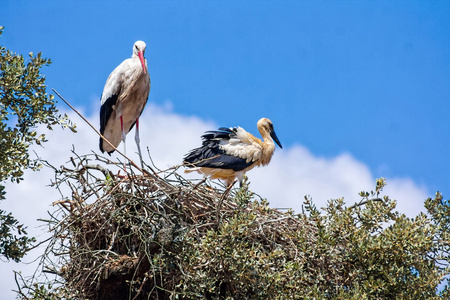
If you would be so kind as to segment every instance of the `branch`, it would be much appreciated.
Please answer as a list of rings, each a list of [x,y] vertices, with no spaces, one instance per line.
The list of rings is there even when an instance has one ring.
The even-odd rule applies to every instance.
[[[358,202],[360,203],[355,203],[355,204],[349,207],[349,209],[352,209],[358,206],[360,206],[364,205],[369,202],[372,201],[376,201],[380,202],[384,201],[380,198],[372,198],[374,199],[369,199],[364,201]]]
[[[218,202],[216,213],[217,224],[219,225],[221,222],[221,217],[220,212],[222,204],[225,198],[227,198],[231,189],[237,181],[235,179],[232,184],[229,185],[222,195]]]
[[[27,252],[36,248],[52,239],[51,237],[46,239],[45,240],[38,243],[32,246],[33,247],[28,247],[26,250]]]

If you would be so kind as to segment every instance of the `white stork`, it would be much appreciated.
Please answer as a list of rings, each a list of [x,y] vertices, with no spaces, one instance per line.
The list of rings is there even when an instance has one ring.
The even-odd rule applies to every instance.
[[[274,130],[271,120],[262,117],[257,123],[257,127],[264,141],[257,138],[240,127],[230,128],[219,128],[218,131],[207,131],[202,137],[202,146],[192,150],[185,157],[183,163],[187,168],[184,172],[188,173],[194,171],[204,174],[212,179],[223,179],[229,187],[237,177],[242,187],[243,175],[248,171],[257,166],[263,166],[269,163],[275,150],[275,141],[281,149],[282,147]]]
[[[143,165],[140,146],[139,131],[139,118],[146,104],[150,89],[150,78],[147,67],[147,62],[144,56],[146,45],[144,41],[136,41],[134,44],[132,57],[125,60],[118,66],[114,70],[109,76],[106,82],[101,98],[100,121],[100,133],[113,145],[117,147],[122,139],[124,146],[126,156],[126,144],[125,146],[126,135],[136,123],[135,139],[141,161],[141,165]],[[110,154],[115,150],[100,137],[100,151]]]

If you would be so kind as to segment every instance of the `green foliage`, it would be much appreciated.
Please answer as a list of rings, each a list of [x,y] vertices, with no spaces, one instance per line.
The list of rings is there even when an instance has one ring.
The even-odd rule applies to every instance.
[[[298,272],[302,257],[292,255],[290,247],[283,247],[284,243],[294,243],[298,241],[298,235],[288,230],[276,230],[272,232],[264,224],[276,225],[278,213],[268,207],[268,202],[253,199],[254,194],[248,190],[249,186],[245,185],[240,189],[236,191],[233,201],[238,205],[231,216],[222,219],[218,226],[209,230],[202,236],[188,235],[183,242],[183,249],[180,254],[180,267],[183,271],[184,275],[177,292],[190,298],[219,297],[261,299],[268,297],[274,299],[294,290],[300,291],[302,283]],[[289,215],[287,219],[292,218],[298,222],[293,223],[297,225],[300,220],[296,217]]]
[[[312,238],[307,231],[299,232],[292,230],[274,230],[281,240],[291,241],[283,247],[271,247],[270,239],[255,238],[263,225],[256,220],[261,219],[261,212],[270,212],[269,208],[254,201],[248,210],[237,210],[234,216],[225,220],[217,229],[208,231],[204,237],[187,237],[182,255],[182,268],[185,276],[180,288],[192,298],[201,298],[204,291],[216,297],[269,299],[447,299],[448,292],[441,293],[441,298],[437,294],[437,287],[443,276],[449,274],[448,262],[449,240],[438,228],[449,230],[449,207],[440,203],[432,208],[438,213],[441,226],[424,214],[410,219],[394,210],[396,203],[388,197],[370,198],[379,195],[386,182],[381,178],[377,183],[376,192],[363,192],[361,202],[347,208],[342,198],[329,201],[324,214],[320,213],[310,199],[306,199],[304,208],[308,214],[299,216],[316,229]],[[241,190],[238,194],[245,199],[250,195]],[[426,203],[435,203],[430,198]],[[444,263],[442,269],[438,263]],[[238,203],[243,199],[236,199]]]
[[[25,169],[37,170],[41,166],[36,159],[30,159],[29,146],[35,143],[39,145],[46,141],[44,134],[36,127],[41,124],[46,125],[49,130],[55,125],[59,125],[75,130],[75,126],[71,124],[66,115],[58,115],[53,95],[48,96],[46,92],[45,77],[40,72],[40,67],[49,65],[51,61],[42,57],[41,52],[36,55],[29,53],[29,62],[25,62],[24,56],[13,53],[0,45],[0,201],[5,199],[5,187],[1,184],[7,180],[19,183],[22,178]],[[22,225],[19,225],[12,215],[0,209],[0,254],[9,259],[20,260],[26,252],[28,245],[35,240],[27,237]],[[0,25],[0,37],[3,29]],[[13,232],[24,236],[18,237]]]
[[[35,242],[35,238],[29,238],[25,229],[23,225],[19,225],[17,220],[13,218],[12,213],[6,214],[4,210],[0,210],[0,251],[3,256],[8,259],[12,259],[17,262],[23,257],[29,244]],[[17,231],[17,233],[20,237],[16,236],[12,231]]]
[[[449,274],[448,263],[448,255],[440,256],[437,249],[441,249],[448,254],[448,240],[435,239],[438,234],[435,222],[423,213],[412,219],[395,211],[396,202],[388,197],[377,198],[385,183],[384,179],[378,179],[376,192],[369,193],[365,192],[359,193],[363,198],[360,203],[345,208],[343,199],[331,200],[325,209],[325,214],[319,215],[316,209],[307,200],[306,208],[310,213],[318,229],[317,241],[312,256],[323,253],[330,267],[317,270],[317,277],[326,279],[320,284],[320,290],[326,290],[329,298],[339,297],[345,294],[370,299],[435,299],[436,295],[436,288],[444,274]],[[443,268],[439,268],[438,260],[447,260]],[[446,225],[450,221],[447,214]],[[440,207],[441,212],[445,209]]]

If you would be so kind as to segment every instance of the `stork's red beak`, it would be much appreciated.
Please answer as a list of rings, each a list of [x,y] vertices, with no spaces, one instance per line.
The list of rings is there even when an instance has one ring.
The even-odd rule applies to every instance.
[[[145,75],[147,71],[145,66],[145,62],[144,58],[143,53],[142,51],[139,51],[138,54],[140,60],[144,71],[144,73]]]

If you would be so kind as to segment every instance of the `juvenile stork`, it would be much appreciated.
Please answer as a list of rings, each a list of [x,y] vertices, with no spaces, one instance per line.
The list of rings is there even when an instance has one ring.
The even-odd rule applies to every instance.
[[[126,156],[126,135],[132,128],[136,124],[135,138],[141,162],[143,164],[140,146],[139,131],[139,118],[146,104],[150,89],[150,78],[147,67],[147,62],[144,56],[146,45],[144,41],[136,41],[133,47],[133,52],[132,57],[125,60],[118,66],[114,70],[109,76],[104,87],[101,99],[100,120],[100,133],[113,145],[117,147],[122,139],[124,146],[124,153]],[[103,154],[106,151],[109,155],[115,150],[101,138],[99,146]]]
[[[262,117],[257,123],[257,127],[263,139],[262,141],[240,127],[230,128],[219,128],[218,131],[207,131],[202,137],[202,146],[192,150],[184,157],[183,165],[188,168],[184,171],[187,173],[194,171],[204,174],[212,179],[223,179],[229,187],[237,177],[242,187],[243,175],[248,171],[257,166],[263,166],[269,163],[275,150],[275,141],[281,149],[282,147],[274,130],[271,120]]]

